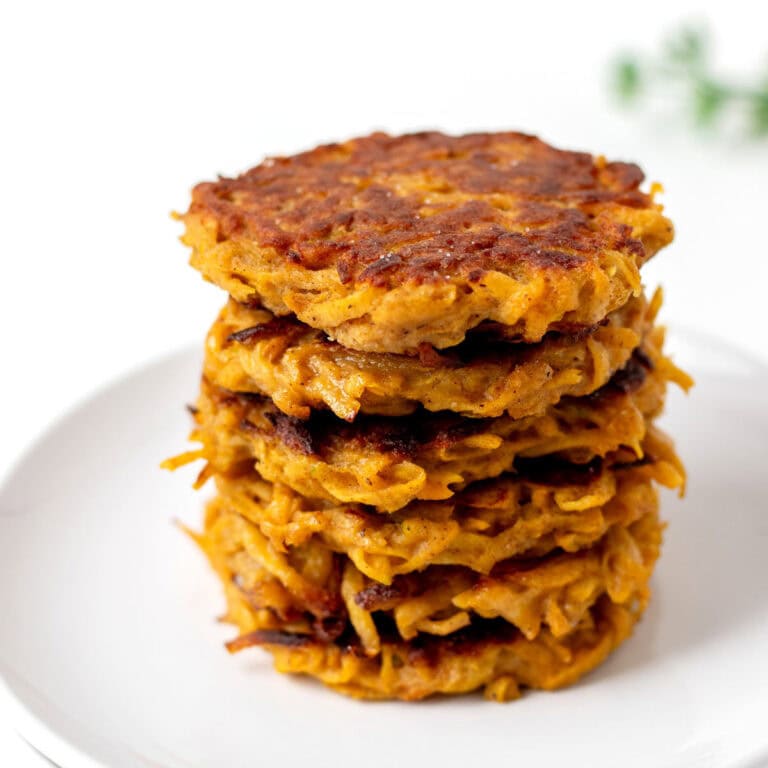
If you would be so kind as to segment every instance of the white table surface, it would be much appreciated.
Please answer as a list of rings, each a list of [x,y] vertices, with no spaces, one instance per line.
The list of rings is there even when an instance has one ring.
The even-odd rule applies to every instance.
[[[665,321],[706,331],[768,361],[765,313],[768,257],[764,234],[768,144],[694,134],[673,102],[642,113],[621,113],[606,98],[606,62],[616,50],[631,47],[646,51],[680,20],[702,18],[699,2],[649,2],[628,25],[625,4],[549,3],[514,11],[515,4],[391,2],[375,13],[363,4],[336,0],[320,4],[186,3],[153,4],[17,3],[0,17],[0,63],[4,72],[0,202],[3,218],[0,330],[3,349],[1,475],[56,416],[106,383],[147,361],[201,340],[224,297],[190,270],[169,210],[184,208],[193,182],[245,169],[267,154],[284,153],[379,128],[395,132],[432,126],[455,131],[508,127],[535,133],[554,143],[641,162],[650,178],[664,181],[667,211],[677,226],[677,242],[646,268],[647,283],[665,283]],[[705,4],[718,44],[718,64],[733,73],[756,71],[768,51],[766,12],[749,3]],[[51,765],[16,736],[6,715],[0,710],[0,765],[22,768]]]

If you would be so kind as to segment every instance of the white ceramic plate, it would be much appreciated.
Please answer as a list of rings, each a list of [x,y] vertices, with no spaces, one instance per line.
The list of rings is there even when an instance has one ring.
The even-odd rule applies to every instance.
[[[414,704],[353,702],[309,681],[277,675],[260,649],[229,657],[221,645],[234,631],[212,620],[223,608],[222,595],[202,556],[171,521],[199,524],[203,499],[189,488],[195,469],[171,475],[158,470],[159,460],[184,448],[189,421],[182,404],[194,398],[199,361],[194,353],[180,354],[147,368],[96,396],[58,423],[23,460],[0,495],[0,676],[19,732],[63,768],[161,766],[165,768],[250,768],[254,766],[474,766],[482,764],[540,766],[759,766],[768,761],[768,507],[766,485],[768,371],[703,338],[677,339],[678,357],[699,379],[690,399],[672,392],[666,420],[690,469],[689,495],[683,503],[667,494],[662,511],[670,523],[650,609],[631,640],[582,683],[558,693],[531,693],[506,706],[467,697]]]

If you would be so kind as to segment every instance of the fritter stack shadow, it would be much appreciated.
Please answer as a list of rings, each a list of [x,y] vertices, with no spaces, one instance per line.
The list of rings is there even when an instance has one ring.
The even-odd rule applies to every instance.
[[[197,186],[184,221],[194,266],[231,295],[209,333],[193,437],[202,447],[167,463],[171,466],[204,458],[199,484],[213,477],[218,494],[209,504],[200,542],[224,584],[230,620],[241,632],[228,646],[234,651],[257,645],[270,650],[280,671],[309,674],[354,697],[411,699],[483,688],[492,699],[513,699],[523,687],[551,689],[570,683],[592,668],[629,635],[649,600],[648,582],[662,542],[656,485],[682,489],[685,473],[669,439],[654,426],[670,380],[687,389],[691,381],[663,355],[663,331],[654,324],[661,295],[646,300],[640,287],[639,267],[672,239],[671,225],[652,198],[638,189],[643,175],[635,166],[554,149],[534,138],[512,133],[452,137],[429,132],[394,138],[381,134],[266,162],[240,177]]]

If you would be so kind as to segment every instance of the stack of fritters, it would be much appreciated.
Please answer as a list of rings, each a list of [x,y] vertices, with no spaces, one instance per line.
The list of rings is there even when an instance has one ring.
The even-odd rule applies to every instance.
[[[669,380],[687,387],[690,381],[662,354],[663,331],[653,325],[661,298],[645,299],[638,276],[641,265],[672,239],[672,227],[650,195],[639,190],[643,175],[636,166],[554,149],[535,138],[513,133],[449,136],[425,133],[396,137],[379,134],[263,163],[240,177],[197,186],[184,220],[193,266],[231,295],[209,333],[193,436],[203,447],[168,462],[169,466],[204,458],[199,483],[214,477],[217,489],[199,540],[224,583],[230,620],[241,632],[228,648],[266,647],[282,671],[309,674],[354,697],[412,699],[484,688],[493,699],[514,698],[521,686],[551,689],[571,682],[603,660],[631,631],[648,601],[648,583],[662,540],[655,484],[682,489],[685,474],[669,440],[655,426]]]

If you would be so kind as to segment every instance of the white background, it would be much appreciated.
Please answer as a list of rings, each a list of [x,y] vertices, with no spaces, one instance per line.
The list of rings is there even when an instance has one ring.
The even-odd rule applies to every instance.
[[[717,68],[733,78],[768,71],[768,17],[757,3],[623,3],[405,2],[356,2],[278,3],[18,3],[0,14],[0,215],[2,219],[0,298],[2,440],[0,444],[0,475],[54,417],[107,382],[178,347],[200,342],[224,296],[189,269],[170,210],[183,210],[194,182],[244,170],[269,154],[286,153],[379,128],[394,132],[431,127],[453,131],[510,128],[536,133],[555,144],[640,162],[650,178],[665,183],[664,203],[677,228],[677,241],[646,270],[647,281],[666,285],[665,321],[704,330],[768,360],[765,313],[768,258],[766,241],[768,142],[741,142],[734,135],[702,135],[692,130],[681,99],[631,113],[618,109],[607,96],[607,64],[616,53],[628,48],[650,53],[683,20],[707,20],[716,43]],[[0,766],[37,766],[47,764],[18,739],[0,711]]]

